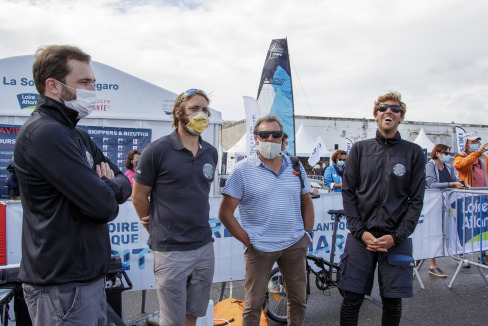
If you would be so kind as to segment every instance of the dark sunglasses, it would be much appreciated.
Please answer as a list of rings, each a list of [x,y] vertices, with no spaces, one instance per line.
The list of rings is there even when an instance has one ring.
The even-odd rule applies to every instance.
[[[178,106],[181,105],[181,104],[186,96],[186,95],[195,94],[200,94],[206,97],[208,97],[206,93],[204,91],[197,89],[188,89],[181,98],[179,103]]]
[[[382,104],[378,106],[377,110],[381,112],[385,112],[390,108],[392,112],[397,113],[401,112],[401,106],[399,105],[394,105]]]
[[[269,138],[269,137],[271,134],[273,138],[277,139],[282,137],[283,135],[283,131],[260,131],[256,133],[260,138],[265,139]]]
[[[448,155],[450,156],[451,154],[451,152],[441,152],[441,154]]]
[[[346,159],[337,159],[337,161],[344,161],[345,163]]]

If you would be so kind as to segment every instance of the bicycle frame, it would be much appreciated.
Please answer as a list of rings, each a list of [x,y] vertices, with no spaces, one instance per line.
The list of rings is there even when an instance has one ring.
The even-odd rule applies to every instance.
[[[339,265],[334,263],[337,229],[340,218],[345,215],[343,210],[329,210],[328,213],[334,216],[334,224],[331,253],[330,254],[330,261],[325,260],[324,258],[315,256],[310,254],[306,255],[306,268],[307,280],[306,287],[307,301],[310,294],[310,271],[316,276],[316,285],[318,289],[324,291],[334,287],[338,288],[340,280]],[[286,304],[286,293],[283,278],[277,266],[271,271],[268,283],[266,294],[265,311],[269,318],[280,323],[286,323],[287,319]],[[315,271],[309,263],[309,259],[321,270]],[[333,272],[336,272],[336,276],[333,280]],[[342,291],[339,290],[342,296]]]

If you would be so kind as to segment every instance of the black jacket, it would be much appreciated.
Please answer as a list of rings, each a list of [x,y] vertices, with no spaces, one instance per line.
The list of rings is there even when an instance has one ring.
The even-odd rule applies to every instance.
[[[125,202],[131,193],[130,183],[123,173],[105,157],[85,131],[76,128],[77,112],[50,98],[39,95],[37,107],[19,131],[14,151],[16,173],[19,180],[23,211],[22,240],[22,257],[19,274],[19,279],[24,282],[39,285],[54,285],[72,282],[88,282],[106,275],[109,268],[111,250],[107,223],[113,220],[118,214],[118,204]],[[112,180],[98,177],[95,171],[95,165],[103,161],[109,163],[116,176]]]
[[[412,234],[416,226],[422,210],[425,187],[425,181],[424,157],[422,149],[417,145],[401,139],[398,131],[392,139],[385,139],[378,130],[375,138],[357,142],[352,146],[344,173],[342,190],[343,202],[349,229],[354,236],[359,239],[365,231],[369,231],[376,237],[388,234],[393,235],[395,243],[399,243]]]

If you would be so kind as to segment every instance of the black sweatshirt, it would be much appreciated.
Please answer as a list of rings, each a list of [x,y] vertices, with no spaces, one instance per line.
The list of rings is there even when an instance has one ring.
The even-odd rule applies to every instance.
[[[399,132],[392,138],[386,140],[378,130],[375,138],[355,143],[351,149],[344,174],[342,190],[343,202],[349,229],[356,238],[360,239],[365,231],[371,232],[376,238],[390,233],[397,244],[401,242],[413,233],[421,213],[425,188],[425,168],[423,151],[418,145],[401,139]]]
[[[39,285],[55,285],[73,282],[89,282],[105,276],[109,268],[111,250],[107,223],[116,218],[119,204],[125,202],[131,193],[130,183],[123,173],[105,157],[85,131],[77,128],[77,112],[50,98],[39,95],[37,107],[19,131],[14,150],[15,166],[19,181],[23,212],[22,239],[22,257],[19,274],[19,279],[24,282]],[[116,177],[110,180],[105,177],[100,178],[95,171],[95,165],[103,162],[109,163]]]

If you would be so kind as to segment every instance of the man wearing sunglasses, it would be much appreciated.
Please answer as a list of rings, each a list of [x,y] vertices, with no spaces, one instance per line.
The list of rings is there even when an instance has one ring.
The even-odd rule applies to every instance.
[[[149,233],[148,243],[151,253],[160,308],[159,325],[170,326],[181,325],[190,326],[196,324],[197,317],[205,316],[210,297],[210,292],[214,271],[214,254],[212,234],[209,223],[209,194],[218,158],[217,150],[210,144],[204,141],[200,135],[208,127],[210,112],[209,105],[210,101],[205,92],[197,89],[190,89],[177,97],[174,103],[172,126],[177,128],[174,132],[151,143],[144,149],[139,159],[134,178],[134,185],[132,199],[136,212]]]
[[[273,264],[277,262],[286,284],[288,307],[288,320],[290,325],[303,325],[306,307],[306,285],[305,262],[308,246],[313,235],[314,215],[313,206],[310,194],[311,188],[302,165],[300,163],[300,173],[294,170],[289,155],[281,155],[283,128],[280,118],[274,116],[265,116],[257,120],[254,130],[254,138],[258,146],[257,153],[238,163],[222,191],[223,197],[219,213],[219,218],[231,234],[246,246],[244,257],[246,272],[244,309],[243,310],[243,325],[258,325],[262,308],[264,303],[267,283]],[[238,205],[242,226],[238,223],[233,214]],[[299,177],[305,182],[303,189]]]
[[[421,213],[425,188],[424,156],[421,148],[417,145],[401,139],[398,127],[405,117],[406,105],[401,100],[401,95],[395,91],[379,97],[375,102],[373,114],[377,123],[376,137],[355,143],[351,149],[343,178],[342,189],[343,204],[350,232],[347,237],[344,253],[341,257],[341,268],[342,276],[340,286],[344,292],[344,298],[341,309],[341,325],[357,325],[360,308],[365,295],[371,295],[376,265],[378,265],[378,279],[383,306],[382,325],[400,325],[402,305],[401,298],[413,296],[413,282],[412,275],[414,264],[412,253],[412,242],[409,236],[413,233]]]

